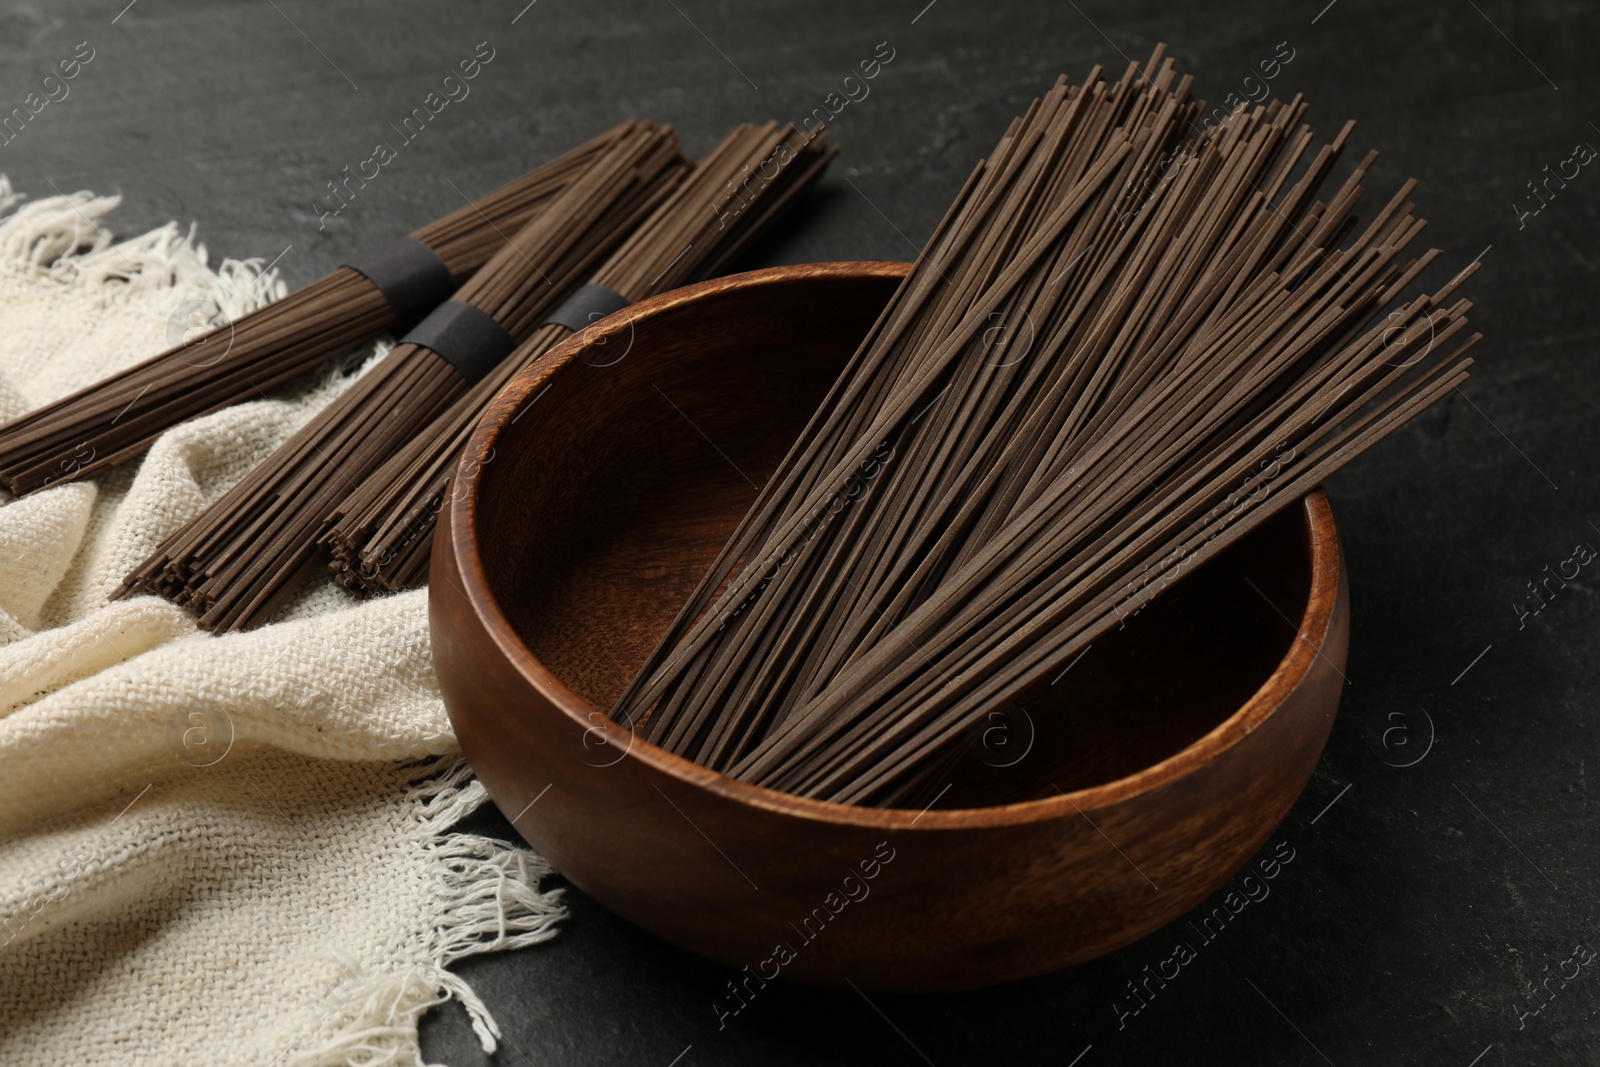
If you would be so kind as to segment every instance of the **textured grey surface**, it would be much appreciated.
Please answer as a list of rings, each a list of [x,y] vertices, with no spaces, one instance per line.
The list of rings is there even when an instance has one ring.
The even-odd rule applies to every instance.
[[[581,5],[571,0],[364,5],[342,0],[136,1],[62,1],[0,8],[0,114],[14,106],[85,39],[96,57],[0,154],[0,166],[24,192],[123,191],[122,232],[195,219],[214,255],[275,257],[292,285],[313,279],[363,243],[415,226],[618,119],[635,114],[670,122],[700,151],[733,121],[806,114],[884,40],[896,57],[833,125],[845,150],[818,195],[746,265],[852,258],[910,258],[979,154],[1054,75],[1142,58],[1164,38],[1206,96],[1219,100],[1286,39],[1296,56],[1272,84],[1275,93],[1307,92],[1320,130],[1358,117],[1354,147],[1385,149],[1370,185],[1383,191],[1411,174],[1447,271],[1484,256],[1473,323],[1488,335],[1477,376],[1453,401],[1360,462],[1329,486],[1353,571],[1355,617],[1344,705],[1319,772],[1278,834],[1296,859],[1209,944],[1176,925],[1104,960],[1054,976],[961,996],[874,999],[774,985],[720,1031],[711,1006],[728,974],[635,930],[574,893],[572,920],[549,946],[462,965],[507,1032],[497,1063],[674,1064],[926,1063],[1587,1064],[1600,1060],[1600,973],[1553,979],[1579,943],[1600,948],[1600,845],[1587,791],[1600,630],[1592,565],[1518,628],[1527,583],[1600,538],[1595,301],[1600,167],[1586,166],[1533,217],[1527,186],[1600,135],[1594,55],[1600,12],[1579,0],[1192,4],[1169,2],[722,3],[697,0]],[[314,205],[343,165],[356,164],[482,40],[496,50],[467,99],[451,105],[321,232]],[[1396,768],[1368,738],[1394,700],[1427,710],[1438,740],[1420,764]],[[428,1057],[464,1067],[485,1062],[459,1008],[447,1007],[424,1026]],[[1197,957],[1121,1027],[1114,1003],[1131,1006],[1125,985],[1168,957],[1180,936],[1198,944]],[[509,832],[492,812],[478,826]]]

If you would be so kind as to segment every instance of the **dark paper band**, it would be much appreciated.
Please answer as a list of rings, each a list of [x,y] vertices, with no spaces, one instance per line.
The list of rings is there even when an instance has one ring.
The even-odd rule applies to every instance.
[[[407,236],[362,254],[344,265],[361,273],[380,290],[393,309],[396,321],[394,332],[403,332],[420,322],[431,310],[450,297],[456,287],[450,271],[431,248],[415,238]]]
[[[469,384],[475,384],[516,348],[514,338],[491,316],[475,306],[457,301],[450,301],[440,305],[402,338],[400,343],[416,345],[430,349],[451,364]]]
[[[590,283],[580,287],[547,316],[542,325],[554,324],[563,326],[574,332],[580,331],[595,322],[628,306],[631,302],[610,287],[600,284]]]

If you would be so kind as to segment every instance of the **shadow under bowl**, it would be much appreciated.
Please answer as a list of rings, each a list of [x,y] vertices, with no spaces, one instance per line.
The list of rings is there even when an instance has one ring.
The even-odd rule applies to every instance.
[[[677,945],[758,976],[872,991],[927,992],[984,986],[1051,971],[1119,948],[1176,919],[1221,886],[1259,849],[1303,789],[1325,743],[1338,704],[1348,637],[1348,592],[1329,503],[1319,490],[1286,509],[1025,694],[981,733],[928,810],[871,809],[803,799],[735,781],[639,740],[604,714],[647,656],[904,277],[907,264],[843,263],[769,269],[694,285],[637,304],[571,338],[515,380],[486,413],[463,456],[433,550],[430,603],[433,656],[453,728],[482,782],[522,835],[575,885],[623,917]]]

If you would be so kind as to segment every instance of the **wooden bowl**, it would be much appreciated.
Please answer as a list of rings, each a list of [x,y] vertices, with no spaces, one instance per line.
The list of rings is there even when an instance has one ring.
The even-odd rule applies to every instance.
[[[679,946],[749,972],[745,984],[780,978],[871,991],[936,991],[982,986],[1046,972],[1114,950],[1169,923],[1216,890],[1261,847],[1304,787],[1328,735],[1338,701],[1348,636],[1347,590],[1328,501],[1317,491],[1193,575],[1019,702],[1005,737],[984,737],[930,810],[875,810],[802,799],[734,781],[636,739],[602,714],[652,647],[904,275],[905,264],[845,263],[769,269],[692,286],[640,303],[571,339],[520,376],[488,411],[467,447],[433,552],[430,601],[433,654],[446,705],[462,746],[490,794],[523,836],[575,884],[621,916]]]

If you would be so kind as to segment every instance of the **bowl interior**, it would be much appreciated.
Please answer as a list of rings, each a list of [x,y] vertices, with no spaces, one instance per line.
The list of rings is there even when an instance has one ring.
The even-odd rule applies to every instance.
[[[655,644],[803,427],[895,288],[897,274],[886,272],[712,293],[638,322],[623,339],[627,354],[565,364],[536,399],[540,418],[506,422],[480,477],[477,540],[493,595],[522,643],[563,684],[598,709],[608,709]],[[975,738],[936,807],[967,808],[1017,802],[1114,781],[1175,755],[1235,713],[1272,673],[1287,652],[1310,594],[1311,566],[1305,509],[1290,508],[1185,580],[1046,681],[1019,696],[1005,718]],[[718,324],[714,332],[683,329],[687,317]]]

